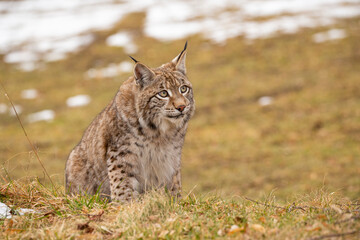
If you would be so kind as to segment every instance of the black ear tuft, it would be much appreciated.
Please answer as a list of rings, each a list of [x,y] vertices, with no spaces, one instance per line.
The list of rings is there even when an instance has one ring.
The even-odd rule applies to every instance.
[[[179,55],[172,60],[172,64],[173,62],[175,65],[176,70],[177,70],[183,73],[184,74],[186,74],[186,67],[185,65],[186,53],[188,41],[186,41],[184,48]]]
[[[130,58],[136,63],[138,63],[138,61],[131,56],[129,55]]]
[[[184,48],[181,53],[183,53],[185,50],[186,52],[188,41],[186,41]]]

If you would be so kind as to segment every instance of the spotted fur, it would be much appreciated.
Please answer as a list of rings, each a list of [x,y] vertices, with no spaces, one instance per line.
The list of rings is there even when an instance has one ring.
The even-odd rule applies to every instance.
[[[188,123],[193,114],[195,109],[192,86],[186,75],[185,61],[186,55],[186,44],[184,50],[172,61],[157,68],[152,69],[137,61],[134,68],[134,75],[122,84],[115,97],[101,113],[97,116],[86,130],[81,140],[70,154],[66,164],[65,176],[67,193],[72,194],[82,193],[95,194],[97,191],[115,201],[127,201],[132,199],[152,188],[161,188],[165,187],[171,191],[173,195],[179,195],[181,190],[181,154]]]

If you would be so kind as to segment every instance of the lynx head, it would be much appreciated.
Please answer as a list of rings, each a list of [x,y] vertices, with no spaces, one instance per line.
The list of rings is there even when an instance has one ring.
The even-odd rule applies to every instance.
[[[186,69],[185,64],[187,43],[186,43],[183,51],[176,57],[172,61],[161,66],[153,69],[133,59],[136,63],[134,70],[134,75],[137,91],[137,103],[136,105],[140,120],[140,124],[144,125],[154,130],[166,130],[170,128],[174,128],[177,129],[182,127],[186,128],[186,124],[193,114],[195,109],[192,86],[186,75]]]

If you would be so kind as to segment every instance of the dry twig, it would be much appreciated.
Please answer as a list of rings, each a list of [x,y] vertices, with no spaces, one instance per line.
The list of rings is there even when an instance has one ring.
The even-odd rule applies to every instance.
[[[21,126],[25,136],[31,147],[36,157],[44,171],[47,177],[49,178],[50,182],[57,193],[58,193],[56,188],[45,167],[39,156],[37,151],[35,147],[29,137],[25,129],[13,103],[9,95],[2,82],[0,80],[0,83],[5,93],[5,97],[7,98],[11,105],[14,111],[17,118],[17,119]]]
[[[268,207],[272,207],[284,210],[288,212],[290,212],[294,210],[300,210],[304,211],[306,210],[302,207],[296,206],[294,202],[290,207],[286,208],[287,207],[282,207],[274,205],[267,204],[251,199],[247,197],[244,197],[245,199],[255,203],[258,204]]]

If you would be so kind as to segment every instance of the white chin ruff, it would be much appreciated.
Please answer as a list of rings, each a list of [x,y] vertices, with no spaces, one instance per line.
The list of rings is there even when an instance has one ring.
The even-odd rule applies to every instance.
[[[165,133],[166,132],[178,125],[182,123],[183,117],[179,118],[172,118],[164,117],[159,125],[159,127],[160,131]]]

